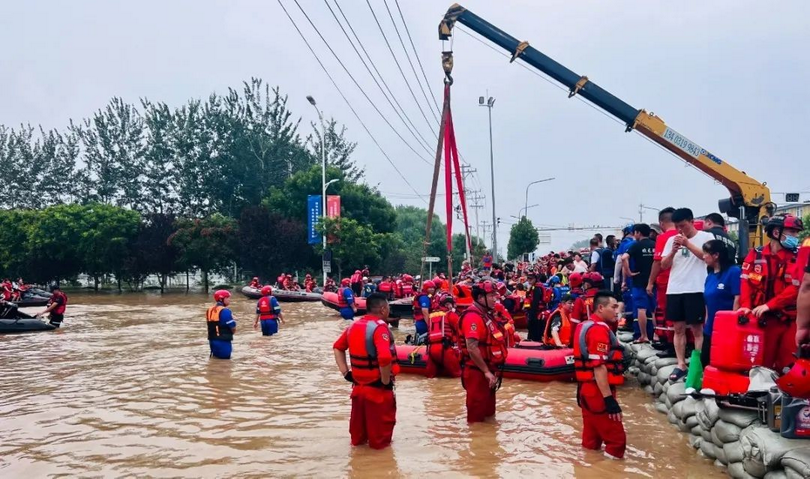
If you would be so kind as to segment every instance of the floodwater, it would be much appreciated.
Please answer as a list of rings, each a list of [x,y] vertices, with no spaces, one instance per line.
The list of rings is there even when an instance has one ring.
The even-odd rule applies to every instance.
[[[392,447],[382,451],[351,447],[348,439],[349,389],[335,367],[331,345],[346,324],[319,303],[282,304],[288,321],[277,336],[267,338],[251,329],[255,302],[236,297],[232,307],[239,322],[232,361],[209,359],[204,320],[207,298],[201,295],[161,295],[145,293],[117,295],[72,295],[63,329],[53,332],[0,337],[0,478],[63,477],[424,477],[541,477],[612,478],[617,477],[692,478],[726,477],[711,461],[699,457],[638,388],[627,386],[619,391],[629,442],[626,461],[614,461],[579,447],[580,415],[574,399],[574,384],[505,381],[499,395],[495,422],[468,426],[465,420],[464,393],[458,380],[400,376],[397,382],[398,419]],[[398,339],[413,330],[410,321],[403,320]]]

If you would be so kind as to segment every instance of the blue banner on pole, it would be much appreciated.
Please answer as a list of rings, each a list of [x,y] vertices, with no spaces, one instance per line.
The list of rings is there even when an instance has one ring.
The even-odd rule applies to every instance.
[[[322,240],[322,235],[317,232],[316,228],[322,215],[321,210],[321,201],[322,197],[319,195],[309,195],[307,208],[308,216],[308,244],[319,244]]]

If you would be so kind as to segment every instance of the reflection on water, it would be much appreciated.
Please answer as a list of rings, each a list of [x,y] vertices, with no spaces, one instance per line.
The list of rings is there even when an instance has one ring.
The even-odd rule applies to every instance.
[[[469,426],[465,422],[464,393],[458,380],[401,376],[397,388],[398,419],[392,448],[381,451],[351,447],[348,440],[349,387],[336,370],[330,346],[346,323],[318,303],[284,304],[286,321],[278,335],[268,339],[252,329],[255,302],[237,298],[232,306],[239,324],[232,361],[209,360],[204,320],[208,300],[200,295],[73,295],[64,328],[55,332],[0,337],[0,477],[87,476],[216,477],[418,477],[428,473],[460,477],[566,477],[589,478],[624,477],[725,477],[709,460],[699,458],[641,391],[627,386],[620,394],[629,442],[627,461],[613,461],[579,447],[580,419],[572,384],[506,381],[499,392],[497,421]],[[404,321],[398,339],[413,328]]]

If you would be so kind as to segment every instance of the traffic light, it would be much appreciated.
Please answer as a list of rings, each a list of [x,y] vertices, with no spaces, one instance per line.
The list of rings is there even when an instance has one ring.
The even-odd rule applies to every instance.
[[[501,223],[501,219],[499,216],[497,219],[497,224],[500,225]]]

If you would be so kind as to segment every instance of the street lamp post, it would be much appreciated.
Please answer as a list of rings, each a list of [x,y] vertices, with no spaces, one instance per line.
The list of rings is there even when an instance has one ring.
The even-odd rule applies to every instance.
[[[519,214],[517,218],[519,221],[523,215],[527,216],[528,214],[528,209],[531,208],[539,206],[539,204],[534,204],[532,205],[528,205],[523,208],[520,209],[520,212],[523,212],[523,214]]]
[[[322,131],[321,136],[322,162],[322,216],[326,216],[325,210],[326,206],[326,189],[327,185],[326,180],[326,155],[325,140],[326,132],[322,112],[317,107],[315,99],[313,97],[308,95],[306,98],[313,107],[317,111],[321,126]],[[327,240],[325,231],[322,236],[322,240],[323,254],[325,255],[327,246],[326,241]],[[324,261],[322,261],[323,285],[325,288],[326,284],[326,274]]]
[[[535,184],[554,180],[556,178],[552,177],[551,178],[547,178],[535,181],[532,182],[528,184],[526,188],[525,199],[525,205],[523,209],[528,210],[529,206],[528,205],[528,197],[529,187]]]
[[[495,99],[490,96],[485,102],[485,97],[481,96],[479,99],[479,106],[483,106],[488,108],[489,129],[490,151],[491,180],[492,198],[492,224],[493,228],[492,239],[493,252],[496,262],[498,257],[497,242],[497,230],[496,207],[495,193],[494,172],[494,159],[492,135],[492,119],[491,114]]]

